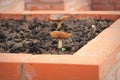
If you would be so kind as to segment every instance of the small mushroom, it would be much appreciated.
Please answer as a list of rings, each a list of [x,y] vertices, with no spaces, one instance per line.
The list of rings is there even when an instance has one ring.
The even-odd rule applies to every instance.
[[[53,14],[55,15],[50,15],[49,19],[52,21],[57,22],[58,22],[57,27],[56,31],[57,30],[60,28],[61,28],[62,21],[66,20],[68,17],[68,16],[61,14]]]
[[[52,31],[54,32],[50,32],[51,37],[56,38],[54,39],[58,39],[58,48],[62,48],[62,39],[67,39],[73,36],[72,35],[72,34],[64,32],[65,31]]]
[[[95,25],[91,25],[91,26],[93,29],[93,33],[95,33],[96,29],[97,29]]]

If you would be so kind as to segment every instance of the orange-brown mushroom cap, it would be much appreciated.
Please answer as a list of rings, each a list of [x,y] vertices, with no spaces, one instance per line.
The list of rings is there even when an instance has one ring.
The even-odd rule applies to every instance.
[[[62,31],[52,31],[54,32],[50,32],[50,34],[53,38],[58,39],[67,39],[73,36],[72,35],[72,34]]]
[[[49,19],[52,21],[59,21],[57,22],[64,20],[65,20],[69,17],[63,14],[53,14],[55,15],[50,15]]]

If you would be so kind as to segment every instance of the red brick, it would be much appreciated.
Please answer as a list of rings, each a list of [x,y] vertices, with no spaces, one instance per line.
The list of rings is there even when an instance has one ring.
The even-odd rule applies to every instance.
[[[100,38],[96,38],[91,41],[86,45],[79,50],[74,54],[79,55],[86,53],[84,54],[101,54],[108,55],[112,53],[119,45],[120,44],[119,39],[116,40],[115,38],[115,40],[110,38],[106,39],[102,39],[102,37]]]
[[[81,65],[83,66],[79,65],[73,65],[67,64],[69,65],[61,64],[46,64],[36,63],[38,64],[34,63],[36,64],[32,63],[29,63],[25,65],[25,74],[28,74],[26,75],[25,76],[25,80],[30,80],[31,77],[32,79],[33,80],[99,80],[97,72],[98,72],[97,69],[97,67],[95,66],[89,66],[85,65],[87,66]]]
[[[25,9],[28,10],[64,10],[64,5],[63,0],[25,0]]]
[[[110,3],[114,4],[116,1],[117,0],[110,0]]]
[[[117,80],[120,80],[120,65],[119,68],[117,70]]]
[[[26,5],[25,3],[25,10],[32,10],[32,7],[34,10],[34,8],[38,6],[36,5],[31,3],[27,3]]]
[[[52,10],[64,10],[64,4],[52,4]]]
[[[113,52],[113,53],[107,56],[106,56],[106,60],[100,66],[99,68],[100,68],[100,77],[102,78],[100,80],[116,80],[116,71],[117,69],[116,66],[119,63],[120,60],[119,59],[117,59],[117,56],[118,56],[120,50],[120,47],[118,48],[118,50],[115,50],[115,52]],[[118,51],[119,50],[119,51]]]
[[[120,10],[120,0],[93,0],[93,7],[92,5],[93,9],[94,10]],[[106,7],[106,5],[107,5],[107,6]],[[109,6],[108,7],[108,5],[109,5]]]
[[[114,0],[115,2],[115,4],[120,4],[120,0]]]
[[[21,62],[25,60],[23,59],[25,59],[30,55],[28,54],[12,54],[4,53],[0,53],[0,80],[21,80],[22,76],[21,71]]]
[[[93,10],[114,10],[114,6],[111,4],[107,4],[109,5],[105,4],[107,5],[95,4],[93,6]]]
[[[50,10],[51,9],[51,5],[49,4],[38,4],[32,3],[34,4],[27,4],[25,9],[28,10]]]
[[[93,0],[93,4],[109,4],[110,2],[110,0]]]
[[[115,4],[115,10],[120,10],[120,4]]]
[[[56,3],[63,2],[63,0],[37,0],[35,1],[41,2],[52,3]]]
[[[21,71],[20,66],[20,64],[18,63],[13,63],[9,62],[11,63],[0,63],[0,79],[3,80],[21,80],[21,74],[20,69]]]
[[[105,80],[117,80],[116,77],[116,73],[115,72],[113,73],[108,76],[107,77]]]
[[[91,10],[91,8],[87,6],[83,6],[76,9],[78,11],[82,11],[87,10],[85,11]]]
[[[103,39],[107,40],[107,39],[111,41],[116,40],[116,41],[120,41],[119,33],[120,31],[120,29],[117,25],[116,28],[112,27],[114,28],[111,27],[105,30],[96,37],[97,38],[102,40]],[[118,28],[117,29],[117,27],[118,27]],[[115,35],[117,36],[114,36]]]
[[[110,36],[115,35],[119,35],[119,33],[120,25],[119,27],[120,22],[120,18],[116,20],[117,21],[113,23],[110,27],[110,28],[115,28],[119,30],[117,31],[116,29],[116,31],[113,29],[114,30],[110,30],[113,31],[113,35],[112,33],[111,34],[109,30],[109,34],[107,35],[112,35]]]
[[[42,4],[38,4],[39,11],[40,10],[51,10],[52,9],[51,4],[45,3],[46,4],[40,3]]]
[[[28,9],[31,10],[39,10],[38,6],[32,6]]]
[[[89,0],[65,0],[64,4],[65,6],[65,10],[71,11],[75,10],[73,11],[81,11],[86,10],[90,10],[91,4],[90,5],[91,1]]]
[[[20,19],[21,18],[21,14],[26,14],[29,20],[30,19],[31,19],[35,17],[35,16],[39,16],[40,18],[41,20],[41,18],[44,19],[48,19],[48,16],[51,14],[68,14],[68,16],[71,16],[70,12],[71,14],[71,11],[58,11],[60,10],[56,11],[57,10],[51,11],[52,10],[48,11],[23,11],[17,12],[19,11],[12,11],[14,12],[8,11],[7,13],[5,12],[1,12],[0,15],[0,19],[12,19],[10,18],[15,19]],[[91,17],[95,19],[109,19],[114,21],[118,19],[120,16],[120,12],[118,11],[76,11],[74,15],[75,18],[86,18]],[[29,15],[30,14],[32,15]]]
[[[24,1],[22,0],[14,0],[16,1],[11,0],[7,1],[8,0],[0,0],[0,12],[7,12],[12,11],[10,12],[17,11],[23,11],[24,9]]]
[[[99,62],[100,58],[96,58],[95,56],[89,56],[89,62],[88,60],[88,56],[77,56],[61,55],[62,56],[56,55],[51,55],[53,56],[47,55],[34,55],[36,56],[32,56],[29,60],[26,60],[25,65],[25,80],[29,80],[27,79],[32,78],[34,80],[99,80],[98,71],[98,66],[99,65],[95,64]],[[94,57],[98,60],[98,61],[94,61]]]
[[[33,0],[24,0],[24,1],[27,5],[29,3],[33,3],[35,1]]]

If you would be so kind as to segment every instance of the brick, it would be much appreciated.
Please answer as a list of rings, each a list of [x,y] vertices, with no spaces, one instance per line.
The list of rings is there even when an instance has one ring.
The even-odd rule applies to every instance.
[[[100,79],[100,80],[104,80],[105,77],[114,65],[117,64],[117,63],[120,58],[118,56],[120,49],[120,44],[119,46],[120,42],[115,40],[111,41],[102,39],[97,39],[99,40],[94,43],[92,42],[93,40],[83,47],[73,55],[80,55],[78,56],[83,55],[100,55],[98,56],[103,55],[105,56],[105,60],[104,57],[102,60],[104,61],[101,61],[99,68],[100,70],[99,71],[100,75],[99,73]]]
[[[120,58],[119,59],[120,44],[120,38],[119,34],[120,30],[119,28],[114,28],[115,25],[119,24],[119,20],[117,20],[112,26],[111,24],[111,28],[106,29],[101,33],[94,39],[90,41],[90,42],[75,53],[75,55],[83,55],[94,54],[99,55],[103,54],[107,56],[108,59],[106,59],[107,63],[106,61],[103,65],[102,63],[103,66],[102,75],[106,76],[104,75],[107,74],[108,71],[117,63]]]
[[[10,53],[12,54],[6,53],[0,53],[0,63],[5,62],[9,62],[7,63],[11,62],[10,63],[14,62],[15,63],[19,63],[23,61],[23,59],[32,54],[14,54]]]
[[[78,11],[82,11],[87,10],[85,11],[91,10],[91,8],[87,6],[81,6],[81,7],[74,9]]]
[[[24,0],[25,4],[33,3],[35,0]]]
[[[64,10],[64,2],[63,4],[62,0],[32,0],[34,1],[30,0],[28,1],[26,0],[25,5],[25,9],[28,10]],[[32,2],[31,3],[31,1],[32,1]]]
[[[26,6],[26,10],[50,10],[51,9],[51,5],[49,4],[37,4],[31,3],[33,4],[27,4]]]
[[[93,4],[109,4],[110,2],[110,0],[93,0]]]
[[[38,2],[39,3],[63,3],[65,1],[61,0],[25,0],[26,3]]]
[[[51,9],[51,4],[46,4],[48,3],[44,4],[40,3],[42,4],[39,4],[38,8],[39,6],[39,10],[51,10],[52,8]]]
[[[91,1],[89,0],[67,0],[64,2],[65,8],[65,10],[68,10],[73,11],[71,10],[77,11],[82,10],[80,11],[85,10],[90,10],[91,4],[90,5]]]
[[[38,6],[32,6],[28,9],[31,10],[39,10]]]
[[[21,75],[20,68],[20,64],[14,63],[0,63],[0,79],[3,80],[21,80]]]
[[[116,80],[116,74],[114,73],[110,75],[109,75],[107,79],[105,80]]]
[[[98,80],[98,76],[96,75],[99,75],[95,72],[97,72],[97,68],[93,66],[89,66],[88,68],[88,66],[72,65],[52,64],[42,64],[38,63],[36,64],[32,63],[34,64],[26,64],[25,67],[25,74],[28,74],[26,75],[25,75],[25,79],[27,80],[31,79],[36,80],[91,80],[89,79],[94,80]],[[34,73],[31,73],[32,72]]]
[[[32,4],[30,3],[25,5],[25,10],[38,10],[38,6],[33,3]]]
[[[0,57],[0,71],[1,69],[0,76],[1,80],[23,80],[21,79],[30,80],[28,79],[36,80],[40,79],[45,80],[64,80],[64,79],[69,80],[81,80],[79,79],[85,80],[89,80],[89,79],[93,80],[97,80],[99,79],[98,72],[98,65],[97,67],[98,62],[94,61],[94,58],[92,58],[96,56],[83,56],[82,57],[76,56],[70,56],[68,55],[64,56],[60,56],[52,55],[54,56],[46,55],[35,55],[35,56],[27,54],[2,54],[1,52]],[[23,68],[21,67],[21,63],[24,62]],[[87,62],[88,57],[89,57],[90,60],[88,61]],[[23,71],[23,75],[22,73],[21,71]],[[98,59],[97,57],[96,59]],[[81,65],[82,64],[84,65]]]
[[[94,10],[120,10],[119,3],[120,5],[120,0],[93,0],[93,7],[92,5],[93,9]],[[107,5],[107,6],[106,7],[106,5]],[[109,5],[109,6],[108,7],[108,5]],[[111,7],[110,8],[110,6],[111,6]]]
[[[21,62],[29,55],[23,54],[18,54],[20,55],[16,54],[12,54],[4,53],[0,53],[0,80],[21,80],[22,77],[21,72]]]
[[[110,3],[115,4],[116,0],[110,0]]]
[[[34,80],[98,80],[99,76],[98,78],[98,67],[96,62],[96,60],[94,64],[93,56],[89,56],[89,60],[90,59],[88,62],[88,56],[70,56],[68,55],[64,56],[66,55],[62,56],[64,55],[59,56],[55,55],[50,56],[48,55],[35,55],[28,59],[25,63],[25,80],[30,79],[30,78]],[[91,63],[93,64],[90,64]]]
[[[118,26],[119,25],[119,19],[115,23],[113,23],[113,25],[110,26],[110,28],[106,29],[101,33],[95,39],[88,43],[86,46],[86,48],[88,48],[88,49],[86,49],[84,47],[78,51],[79,54],[84,54],[85,52],[86,54],[106,54],[107,56],[106,56],[106,60],[101,64],[101,66],[100,66],[100,78],[101,78],[101,80],[104,80],[105,76],[107,75],[107,79],[105,79],[105,80],[116,80],[116,64],[119,64],[119,61],[120,61],[120,36],[119,35],[120,30]],[[105,43],[102,42],[107,41],[109,45],[109,50],[107,46],[108,46],[106,42]],[[96,42],[92,44],[92,41],[97,40],[98,39],[98,42]],[[99,47],[99,45],[96,45],[99,44],[100,42],[101,48]],[[98,47],[94,49],[95,45]],[[109,74],[109,72],[111,72],[112,71],[112,73]],[[115,44],[116,44],[116,47],[115,47]],[[93,45],[93,44],[95,44],[95,45]],[[97,52],[96,50],[98,50]],[[107,75],[108,73],[109,75]],[[101,46],[104,45],[104,46]],[[110,47],[112,47],[110,48]],[[90,48],[92,48],[90,49]],[[105,49],[107,49],[105,50]],[[109,51],[111,51],[109,52]],[[112,70],[112,69],[114,69]],[[95,44],[96,43],[96,44]],[[94,46],[94,47],[93,47]],[[98,48],[98,49],[97,48]],[[114,68],[115,67],[115,68]]]
[[[114,6],[111,4],[104,4],[106,5],[98,4],[94,4],[93,6],[93,10],[114,10]]]
[[[120,32],[120,28],[119,23],[120,25],[120,19],[117,20],[117,21],[113,23],[110,27],[101,32],[96,38],[99,39],[104,40],[115,41],[117,41],[115,42],[120,41],[119,32]]]
[[[118,51],[117,52],[110,55],[106,57],[106,60],[102,63],[101,64],[99,67],[100,76],[99,74],[100,77],[100,80],[116,80],[116,71],[115,67],[117,63],[118,65],[119,60],[117,60],[117,54],[119,54]],[[120,47],[119,48],[120,50]]]
[[[52,4],[52,10],[64,10],[64,4]]]
[[[110,39],[110,41],[108,37],[108,39],[96,38],[94,39],[88,43],[88,44],[83,47],[78,51],[75,53],[76,55],[87,54],[104,54],[108,55],[112,53],[119,45],[120,44],[119,40]]]
[[[120,32],[120,28],[115,28],[111,26],[111,27],[105,30],[96,37],[98,39],[104,40],[115,41],[120,41],[119,32]],[[115,35],[115,36],[114,37],[114,35]]]
[[[115,10],[120,10],[120,2],[119,4],[115,4]]]
[[[110,79],[116,80],[117,76],[116,73],[117,75],[117,69],[119,68],[120,64],[120,46],[116,48],[112,53],[112,54],[107,56],[106,59],[107,60],[103,60],[105,61],[99,66],[100,78],[100,80],[110,80],[108,79],[112,80]]]
[[[2,2],[0,4],[0,12],[6,12],[13,11],[11,12],[16,11],[23,11],[24,9],[24,1],[22,0],[14,0],[16,1],[11,0],[9,1],[5,0],[1,0]]]
[[[62,0],[38,0],[36,1],[41,2],[52,3],[59,3],[64,1]]]
[[[12,1],[14,0],[8,0],[10,1],[4,0],[0,0],[0,6],[5,6],[13,3],[17,1],[19,0]]]
[[[115,4],[120,4],[120,0],[114,0],[115,2]]]
[[[30,19],[31,19],[35,17],[35,16],[39,16],[40,18],[41,20],[41,18],[44,19],[48,19],[48,16],[51,14],[68,14],[68,17],[69,15],[70,17],[72,13],[70,12],[72,11],[61,11],[57,10],[59,11],[31,11],[33,12],[29,11],[19,11],[21,12],[16,11],[10,12],[12,11],[4,12],[0,12],[1,14],[0,15],[0,19],[12,19],[10,18],[16,19],[20,19],[21,18],[21,14],[23,14],[23,13],[27,15],[29,20]],[[114,21],[118,19],[120,16],[120,12],[118,11],[76,11],[74,15],[75,18],[84,18],[91,17],[95,19],[109,19]],[[70,15],[69,13],[71,13]]]
[[[120,65],[119,68],[117,70],[117,79],[115,80],[120,80]]]
[[[119,23],[120,25],[120,19],[117,19],[116,22],[115,22],[109,27],[112,28],[120,28]]]
[[[120,74],[119,70],[120,72],[120,52],[119,54],[120,48],[117,52],[119,53],[116,55],[119,55],[119,58],[117,62],[110,70],[104,79],[105,80],[119,80],[120,78],[119,76]],[[116,58],[117,58],[117,57],[116,56]]]

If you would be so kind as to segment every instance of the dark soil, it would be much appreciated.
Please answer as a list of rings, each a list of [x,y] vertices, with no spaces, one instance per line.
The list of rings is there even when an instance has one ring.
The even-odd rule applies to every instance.
[[[92,39],[96,36],[102,31],[109,26],[114,22],[110,20],[96,20],[91,18],[79,19],[75,19],[71,17],[71,18],[67,20],[62,22],[62,26],[60,30],[70,33],[73,35],[72,38],[63,40],[63,47],[64,48],[60,49],[57,48],[58,40],[51,37],[49,33],[51,31],[55,31],[57,27],[57,22],[54,22],[46,20],[39,20],[36,16],[35,18],[31,20],[27,20],[26,16],[19,20],[7,19],[9,20],[0,20],[0,52],[3,53],[23,53],[40,54],[72,54],[89,42]]]

